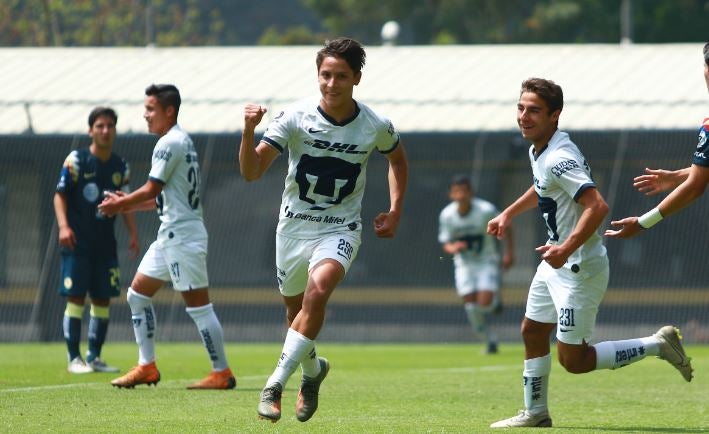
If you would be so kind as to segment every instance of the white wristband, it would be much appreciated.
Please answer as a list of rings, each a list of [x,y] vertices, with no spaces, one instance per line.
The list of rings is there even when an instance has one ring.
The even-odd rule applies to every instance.
[[[660,212],[659,208],[655,207],[638,218],[638,223],[642,228],[647,229],[651,228],[653,226],[663,220],[663,216]]]

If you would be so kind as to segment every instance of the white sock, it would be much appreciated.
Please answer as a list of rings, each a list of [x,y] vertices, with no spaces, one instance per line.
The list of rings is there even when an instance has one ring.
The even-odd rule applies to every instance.
[[[187,307],[186,312],[191,316],[197,327],[203,343],[207,351],[212,364],[213,371],[221,371],[228,368],[224,347],[223,329],[214,311],[212,303],[203,306],[197,307]]]
[[[653,335],[648,337],[625,340],[601,342],[593,346],[596,352],[596,369],[617,369],[639,361],[650,355],[658,356],[659,352],[659,343]]]
[[[132,321],[137,344],[139,348],[139,364],[144,365],[155,361],[155,348],[156,320],[151,298],[140,294],[129,288],[127,295],[127,299],[132,315]]]
[[[483,337],[488,342],[494,341],[497,339],[490,332],[487,325],[487,314],[493,310],[493,306],[482,306],[478,304],[466,302],[464,304],[464,308],[469,321],[474,331]]]
[[[284,389],[287,382],[290,377],[304,358],[313,347],[313,341],[289,327],[287,334],[279,361],[276,368],[267,381],[266,385],[271,385],[279,382]]]
[[[539,414],[548,410],[547,402],[549,377],[551,369],[551,354],[547,354],[546,356],[530,359],[524,361],[523,381],[525,406],[528,411],[533,414]]]
[[[321,369],[319,361],[317,355],[315,345],[315,341],[311,341],[312,343],[312,348],[305,355],[301,362],[302,374],[307,377],[312,378],[316,378],[320,373]]]

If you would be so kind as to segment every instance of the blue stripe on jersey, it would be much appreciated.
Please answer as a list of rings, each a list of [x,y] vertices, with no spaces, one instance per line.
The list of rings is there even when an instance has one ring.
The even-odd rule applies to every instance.
[[[268,138],[269,137],[264,136],[261,140],[265,142],[275,148],[279,153],[283,153],[284,149],[285,148],[272,139]]]
[[[388,150],[384,151],[378,151],[382,154],[388,154],[395,150],[398,147],[399,143],[399,139],[397,139],[393,146]]]
[[[150,180],[160,184],[161,185],[165,185],[165,181],[162,180],[158,178],[150,176],[149,179]]]
[[[596,187],[595,183],[585,183],[578,189],[573,198],[573,199],[576,203],[581,194],[585,191],[590,188],[596,188]]]

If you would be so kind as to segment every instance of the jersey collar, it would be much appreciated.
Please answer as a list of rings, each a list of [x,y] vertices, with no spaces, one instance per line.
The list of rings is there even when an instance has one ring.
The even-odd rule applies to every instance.
[[[352,116],[348,118],[341,122],[337,121],[326,113],[318,104],[317,108],[318,112],[330,123],[336,126],[344,126],[350,123],[355,120],[360,112],[360,108],[356,100],[354,100],[355,106],[355,110]]]

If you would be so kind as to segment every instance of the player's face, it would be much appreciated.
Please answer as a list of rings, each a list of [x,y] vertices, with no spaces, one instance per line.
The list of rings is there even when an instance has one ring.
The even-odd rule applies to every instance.
[[[705,61],[704,68],[704,76],[707,87],[708,92],[709,90],[709,66]]]
[[[470,202],[473,196],[472,190],[466,185],[458,184],[452,184],[449,191],[449,196],[450,200],[461,204],[466,202]]]
[[[550,113],[547,105],[545,101],[535,93],[529,92],[523,92],[520,97],[517,107],[517,122],[523,137],[535,144],[544,145],[554,133],[557,127],[560,109]]]
[[[152,96],[146,96],[144,103],[145,110],[144,117],[147,123],[149,132],[160,135],[166,134],[172,126],[170,111],[174,108],[170,107],[166,109],[161,106],[155,96],[151,95]]]
[[[341,108],[352,102],[353,87],[359,83],[361,76],[361,72],[355,73],[344,59],[337,57],[329,56],[324,58],[318,71],[318,76],[319,86],[323,101],[327,108]]]
[[[89,135],[96,146],[103,149],[111,147],[116,136],[116,126],[112,118],[108,116],[98,116],[94,123],[89,129]]]

